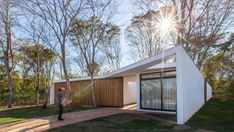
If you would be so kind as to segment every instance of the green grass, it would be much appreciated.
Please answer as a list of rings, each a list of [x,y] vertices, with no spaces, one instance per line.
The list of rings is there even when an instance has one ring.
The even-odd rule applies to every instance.
[[[190,126],[194,129],[203,129],[215,131],[221,132],[219,131],[225,132],[234,131],[234,99],[229,99],[225,100],[219,99],[212,99],[198,112],[189,120],[186,124]]]
[[[153,113],[147,113],[147,115],[154,116],[158,118],[160,118],[166,120],[172,121],[176,122],[176,114],[167,114]]]
[[[90,132],[96,130],[94,131],[99,131],[103,132],[108,131],[124,131],[128,132],[143,131],[153,131],[151,130],[159,131],[157,130],[166,131],[171,131],[169,130],[173,129],[174,125],[163,123],[159,122],[152,118],[146,117],[143,115],[134,114],[130,114],[124,113],[125,114],[120,114],[106,117],[95,119],[92,120],[79,123],[70,125],[63,127],[51,130],[49,131],[54,132],[61,132],[65,131],[74,132],[79,131]]]
[[[84,132],[101,131],[123,131],[130,132],[141,131],[145,132],[152,131],[167,131],[165,132],[177,131],[181,132],[182,131],[188,132],[192,131],[197,131],[208,130],[220,132],[229,132],[234,131],[234,100],[230,99],[223,101],[220,99],[212,99],[198,112],[186,123],[186,126],[182,126],[164,123],[156,120],[152,117],[156,116],[156,117],[168,120],[175,121],[176,117],[172,115],[158,114],[147,114],[147,116],[140,114],[121,114],[100,118],[92,120],[74,124],[59,128],[50,130],[52,132],[68,131],[71,132],[80,131]]]
[[[31,118],[39,117],[43,117],[47,116],[54,115],[58,114],[58,106],[54,105],[50,106],[49,106],[45,109],[44,109],[41,107],[32,107],[28,108],[14,109],[10,110],[0,111],[0,124],[4,124],[9,123],[20,121]],[[72,105],[71,108],[64,108],[64,113],[69,112],[76,111],[80,111],[90,109],[93,107],[88,107],[78,106]]]

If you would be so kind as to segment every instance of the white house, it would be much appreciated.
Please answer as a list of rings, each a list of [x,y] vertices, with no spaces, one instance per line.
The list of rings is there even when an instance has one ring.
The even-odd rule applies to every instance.
[[[201,73],[183,47],[179,46],[166,50],[163,52],[153,56],[119,69],[111,73],[96,79],[122,78],[122,83],[123,85],[120,89],[122,94],[120,94],[122,103],[122,106],[133,103],[137,103],[137,110],[140,111],[158,112],[163,113],[176,114],[178,124],[183,124],[191,118],[193,114],[197,112],[204,104],[208,100],[212,97],[212,91],[211,87],[205,80]],[[51,88],[51,92],[50,101],[52,105],[55,101],[54,100],[55,96],[55,92],[54,88]],[[84,79],[74,79],[70,81],[80,81],[89,80],[89,78]],[[61,83],[66,82],[63,80],[61,81],[55,81],[55,83]],[[114,96],[112,96],[107,98],[118,98]],[[99,96],[98,94],[95,96]]]

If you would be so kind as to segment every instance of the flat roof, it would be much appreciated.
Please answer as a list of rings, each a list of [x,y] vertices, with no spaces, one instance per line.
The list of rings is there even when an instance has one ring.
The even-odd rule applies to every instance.
[[[127,66],[123,67],[105,75],[98,77],[94,77],[94,79],[100,79],[107,78],[118,77],[132,75],[143,72],[145,70],[147,70],[147,68],[151,67],[161,62],[162,62],[162,57],[168,58],[175,55],[176,53],[176,48],[182,46],[177,46],[163,51],[158,54],[152,56],[131,64]],[[80,78],[70,79],[70,81],[76,81],[89,80],[92,78],[88,77],[83,77],[85,78]],[[55,80],[54,83],[65,82],[67,81],[65,80]],[[175,67],[173,64],[171,67]],[[149,69],[148,70],[149,72]]]
[[[176,53],[176,48],[181,46],[176,46],[178,47],[174,47],[161,52],[160,53],[155,55],[148,58],[146,58],[137,62],[133,63],[129,65],[114,71],[104,76],[107,77],[113,77],[120,76],[124,75],[124,73],[128,74],[126,73],[132,74],[139,73],[146,69],[147,68],[151,67],[161,62],[162,62],[162,57],[169,58],[172,56],[174,56]]]

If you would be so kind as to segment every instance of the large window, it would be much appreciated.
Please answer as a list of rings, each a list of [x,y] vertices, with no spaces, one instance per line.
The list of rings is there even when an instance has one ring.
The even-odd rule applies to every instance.
[[[157,109],[161,109],[161,84],[160,79],[153,79],[149,80],[142,80],[141,84],[142,88],[142,107],[144,108]]]
[[[170,71],[168,72],[159,73],[143,74],[141,76],[141,83],[140,87],[141,91],[141,108],[143,109],[147,109],[164,110],[175,111],[176,109],[176,72],[174,71]]]
[[[163,109],[166,110],[176,110],[176,78],[163,78],[162,82],[163,96]]]

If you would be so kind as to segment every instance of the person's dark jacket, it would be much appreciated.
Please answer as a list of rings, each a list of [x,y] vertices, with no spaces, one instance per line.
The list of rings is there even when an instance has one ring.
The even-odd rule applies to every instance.
[[[61,106],[62,102],[63,92],[61,91],[59,91],[58,94],[58,104],[60,104]]]

